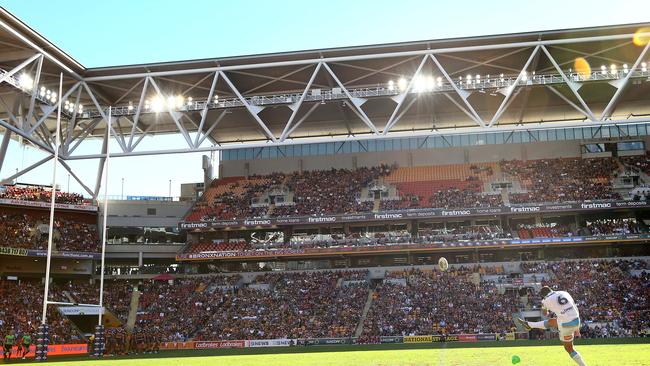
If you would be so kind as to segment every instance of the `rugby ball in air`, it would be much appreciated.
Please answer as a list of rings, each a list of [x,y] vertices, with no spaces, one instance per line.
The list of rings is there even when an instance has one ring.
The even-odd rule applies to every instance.
[[[449,266],[449,264],[446,258],[442,257],[441,257],[438,262],[439,269],[442,271],[444,271],[448,270]]]

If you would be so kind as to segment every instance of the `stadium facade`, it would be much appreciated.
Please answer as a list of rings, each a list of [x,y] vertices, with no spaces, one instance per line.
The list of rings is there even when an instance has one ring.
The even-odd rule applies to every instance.
[[[340,339],[354,337],[374,342],[381,337],[428,334],[442,327],[439,320],[424,331],[416,326],[391,335],[375,307],[388,305],[392,285],[417,287],[421,279],[438,280],[439,273],[404,272],[404,268],[431,268],[443,255],[466,280],[457,286],[485,286],[486,298],[513,299],[520,287],[537,288],[560,267],[535,268],[537,261],[582,260],[625,258],[628,264],[606,267],[608,271],[624,270],[634,284],[648,257],[650,179],[650,78],[647,33],[649,23],[500,35],[88,69],[0,7],[0,131],[4,132],[0,147],[0,169],[12,138],[46,152],[46,157],[23,170],[1,178],[0,211],[8,229],[0,232],[0,274],[15,279],[41,279],[45,263],[43,242],[46,202],[56,188],[14,184],[22,175],[55,159],[57,102],[62,103],[59,162],[85,190],[85,197],[62,194],[58,199],[53,276],[67,298],[88,296],[96,284],[100,260],[101,208],[98,200],[107,159],[209,151],[215,158],[204,158],[205,181],[193,187],[190,202],[169,201],[143,197],[109,203],[106,272],[113,281],[106,295],[111,314],[106,325],[156,324],[168,332],[181,332],[156,323],[146,312],[157,302],[146,294],[163,295],[165,287],[142,282],[155,278],[196,291],[169,295],[169,301],[192,300],[194,305],[208,303],[229,315],[228,292],[252,300],[252,291],[274,289],[289,299],[296,295],[282,285],[284,271],[337,269],[311,278],[329,291],[361,301],[348,325],[338,325],[328,334],[308,330],[294,338]],[[193,317],[185,338],[246,344],[234,328],[226,335],[218,320],[206,310],[204,317]],[[68,162],[93,159],[98,162],[96,182],[82,182]],[[471,330],[489,332],[495,340],[505,329],[505,322]],[[92,323],[76,310],[73,321],[86,334]],[[527,302],[522,316],[537,318],[541,314]],[[159,143],[162,136],[178,139],[173,149]],[[640,329],[624,328],[635,336],[647,330],[647,315]],[[63,94],[58,95],[59,73],[63,74]],[[593,313],[594,325],[608,322]],[[275,334],[285,345],[289,334]],[[80,146],[97,146],[95,154]],[[341,284],[351,284],[351,290],[340,290]],[[316,296],[317,287],[303,290]],[[146,290],[133,291],[134,282]],[[589,62],[587,71],[578,59]],[[258,332],[252,339],[267,339]],[[205,347],[221,346],[203,341]]]

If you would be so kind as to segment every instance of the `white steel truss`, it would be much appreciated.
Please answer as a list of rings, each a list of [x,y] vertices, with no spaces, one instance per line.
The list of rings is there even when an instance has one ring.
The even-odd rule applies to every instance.
[[[15,109],[0,96],[0,103],[4,110],[0,125],[5,131],[0,146],[0,169],[4,161],[9,139],[19,137],[53,156],[57,144],[52,133],[52,116],[58,105],[42,98],[37,89],[44,73],[44,62],[56,64],[70,79],[60,100],[71,100],[75,106],[83,100],[90,105],[84,110],[61,111],[65,127],[60,140],[59,160],[88,193],[97,198],[101,175],[108,148],[107,139],[114,139],[122,151],[111,152],[111,157],[119,157],[209,151],[253,147],[280,146],[293,144],[375,139],[550,128],[650,122],[650,117],[615,119],[612,115],[624,92],[634,80],[647,80],[650,74],[641,64],[646,59],[650,45],[644,46],[628,70],[602,74],[595,71],[589,81],[562,68],[571,61],[557,61],[550,50],[555,48],[578,53],[573,47],[578,44],[610,41],[623,42],[587,55],[610,61],[623,61],[607,56],[606,51],[629,45],[632,34],[613,35],[441,48],[234,65],[85,77],[76,73],[25,37],[19,38],[35,52],[9,71],[0,70],[0,84],[11,86],[16,95],[28,95],[25,110]],[[499,123],[522,89],[538,87],[549,92],[584,117],[570,119],[547,127],[543,123],[533,126]],[[158,113],[147,108],[148,96],[154,95],[166,99],[164,83],[181,85],[185,93],[198,92],[205,96],[177,107],[165,103],[163,114],[171,119],[173,129],[165,132],[182,135],[187,147],[141,152],[137,149],[144,137],[156,132],[158,118],[143,118]],[[417,103],[424,103],[426,94],[437,95],[469,118],[469,123],[447,130],[429,126],[421,130],[398,130],[405,115]],[[344,103],[363,125],[365,130],[330,136],[294,136],[321,105],[334,102]],[[235,144],[213,138],[234,109],[245,110],[263,134],[263,139],[252,139]],[[587,82],[609,83],[617,90],[597,117],[578,91]],[[81,182],[65,161],[100,158],[97,181],[93,190]],[[359,83],[373,76],[397,77],[403,75],[394,68],[417,63],[404,88],[397,88],[386,85],[364,85]],[[470,95],[487,92],[504,95],[491,117],[484,119],[470,100]],[[367,102],[379,99],[394,103],[385,126],[380,129],[371,116]],[[430,91],[414,90],[414,86],[427,62],[440,73],[442,79]],[[509,73],[470,83],[455,79],[459,75],[482,67],[498,69]],[[89,138],[103,138],[103,148],[99,154],[74,155],[77,148]],[[534,59],[543,53],[553,67],[532,77],[523,76],[530,71]],[[261,116],[261,112],[278,106],[287,107],[290,111],[281,124]],[[126,86],[109,86],[119,91],[119,98],[106,98],[98,88],[119,80],[134,82]],[[16,76],[32,64],[34,73],[31,89],[22,87]],[[522,68],[502,65],[500,60],[530,51]],[[273,96],[261,91],[275,83],[288,83],[297,88]],[[9,181],[53,159],[48,157],[2,180]],[[240,87],[236,81],[238,74],[260,79],[256,85]],[[356,76],[344,80],[332,67],[360,70]],[[452,70],[442,65],[443,58],[465,62],[470,65]],[[502,51],[481,60],[473,60],[466,52]],[[361,66],[354,61],[393,60],[380,67]],[[274,76],[262,75],[257,70],[280,67],[290,68]],[[132,93],[140,94],[135,103],[124,104]],[[173,79],[188,75],[197,75],[191,82]],[[320,81],[319,74],[333,81],[329,87]],[[572,96],[567,96],[558,89],[567,86]],[[107,112],[111,108],[113,121],[109,124]],[[224,83],[229,91],[217,90]],[[9,26],[0,22],[0,28]]]

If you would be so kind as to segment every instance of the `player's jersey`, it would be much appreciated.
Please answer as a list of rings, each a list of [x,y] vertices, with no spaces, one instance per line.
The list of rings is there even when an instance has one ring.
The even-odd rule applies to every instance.
[[[26,345],[31,345],[32,340],[30,335],[23,335],[22,339],[22,343]]]
[[[544,308],[554,313],[558,319],[558,323],[562,324],[570,322],[579,317],[579,313],[576,305],[573,299],[569,293],[565,291],[555,291],[550,293],[547,297],[542,300],[542,304]]]
[[[15,342],[15,336],[13,335],[6,335],[4,343],[6,345],[13,345]]]

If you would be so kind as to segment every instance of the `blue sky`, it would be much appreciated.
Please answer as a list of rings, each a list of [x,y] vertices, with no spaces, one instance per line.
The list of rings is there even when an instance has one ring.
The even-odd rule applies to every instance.
[[[118,0],[102,1],[60,0],[54,1],[32,0],[1,0],[0,4],[87,67],[92,67],[216,57],[418,40],[581,27],[650,21],[650,0],[629,1],[567,1],[547,0],[543,2],[523,1],[435,1],[403,0],[345,1],[251,0],[247,1],[197,0],[176,1],[162,0]],[[144,195],[168,195],[169,178],[173,185],[172,194],[179,194],[178,183],[202,180],[200,155],[185,155],[114,160],[108,194],[121,195],[121,179],[125,177],[125,194]],[[8,161],[0,173],[3,178],[41,158],[42,154],[29,148],[25,150],[12,142]],[[51,183],[51,164],[22,177],[21,181],[47,184]],[[94,185],[96,163],[73,163],[87,185]],[[67,172],[59,175],[58,183],[67,190]],[[69,189],[81,192],[81,187],[73,182]],[[140,174],[133,174],[135,166]]]

